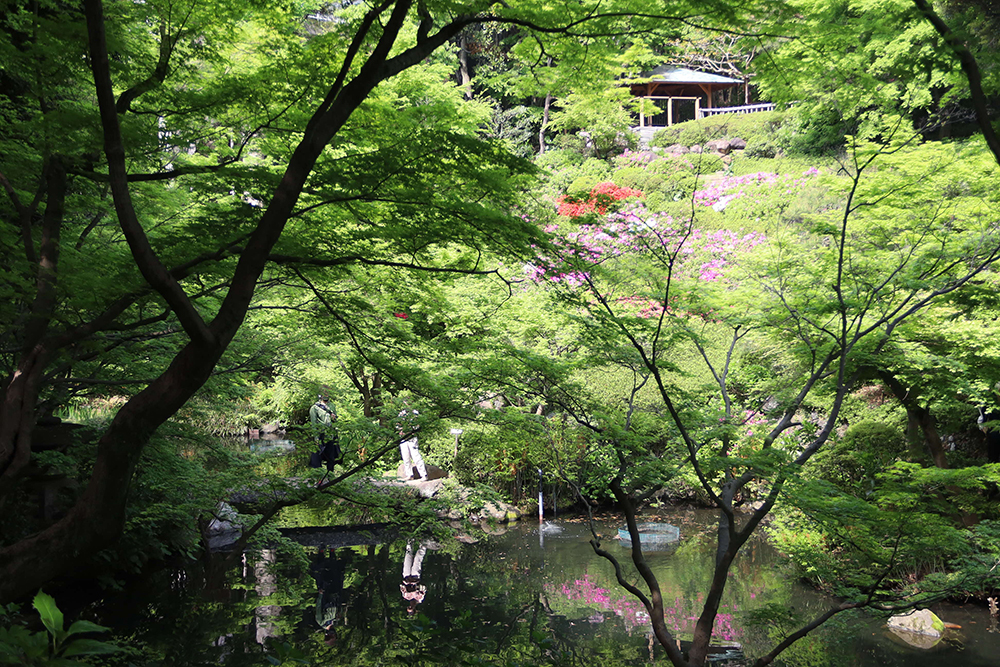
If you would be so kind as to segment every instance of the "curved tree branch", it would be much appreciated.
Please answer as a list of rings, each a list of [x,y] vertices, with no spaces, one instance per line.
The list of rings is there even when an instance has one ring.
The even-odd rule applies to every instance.
[[[104,138],[104,148],[108,162],[110,183],[118,219],[138,268],[149,284],[162,295],[174,311],[192,341],[207,343],[214,341],[214,336],[181,287],[162,264],[153,250],[136,214],[129,189],[123,140],[114,98],[106,39],[103,6],[101,0],[85,0],[84,7],[86,15],[91,67],[94,77]]]
[[[988,146],[998,164],[1000,164],[1000,141],[993,127],[986,104],[986,96],[982,88],[982,77],[977,61],[968,46],[958,38],[950,28],[940,17],[927,0],[913,0],[915,5],[939,34],[958,60],[968,81],[976,118]]]

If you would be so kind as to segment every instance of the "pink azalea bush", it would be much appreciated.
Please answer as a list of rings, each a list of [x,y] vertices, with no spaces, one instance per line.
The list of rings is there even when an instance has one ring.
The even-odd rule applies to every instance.
[[[691,221],[662,214],[652,214],[639,204],[619,212],[608,215],[601,223],[579,225],[575,230],[560,234],[559,225],[550,225],[544,230],[553,235],[553,242],[557,249],[557,256],[540,259],[528,268],[529,277],[538,282],[562,283],[575,287],[588,283],[592,274],[586,268],[598,265],[612,258],[629,254],[642,255],[650,253],[673,262],[675,278],[712,282],[722,280],[738,254],[745,252],[766,241],[761,233],[726,230],[704,230],[693,228]],[[632,296],[620,296],[617,301],[642,317],[656,317],[663,313],[663,304],[653,300]]]
[[[719,210],[738,200],[740,205],[739,216],[751,220],[765,217],[774,210],[784,207],[801,192],[802,188],[819,175],[819,170],[814,167],[804,171],[800,177],[787,174],[780,175],[768,172],[760,172],[718,180],[695,192],[693,196],[695,203],[704,206],[711,206]],[[731,212],[727,208],[727,215]]]

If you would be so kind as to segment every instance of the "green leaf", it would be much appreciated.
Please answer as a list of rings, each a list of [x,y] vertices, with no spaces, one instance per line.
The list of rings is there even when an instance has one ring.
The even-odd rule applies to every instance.
[[[75,634],[97,632],[106,632],[110,630],[108,628],[86,620],[77,620],[71,624],[66,634],[66,638]]]
[[[46,628],[53,637],[59,638],[63,633],[64,618],[62,613],[58,608],[53,597],[40,591],[35,597],[33,603],[34,608],[39,612],[42,621]]]
[[[87,655],[105,655],[120,652],[124,649],[109,643],[85,638],[79,638],[72,641],[63,653],[63,657],[69,657]]]

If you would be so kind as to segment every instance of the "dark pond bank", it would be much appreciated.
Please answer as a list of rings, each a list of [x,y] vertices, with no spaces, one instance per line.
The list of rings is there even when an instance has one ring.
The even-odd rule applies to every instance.
[[[200,665],[326,664],[333,665],[435,664],[558,665],[636,665],[666,661],[660,648],[651,641],[645,609],[614,582],[612,566],[593,554],[585,522],[559,521],[554,532],[540,532],[537,524],[523,523],[473,544],[397,539],[374,535],[344,547],[344,534],[313,529],[298,532],[309,551],[308,562],[271,549],[256,559],[246,557],[238,571],[214,580],[197,571],[161,572],[88,608],[84,615],[112,627],[117,639],[134,647],[131,664]],[[963,627],[930,650],[914,649],[894,639],[880,620],[857,615],[839,618],[789,651],[781,665],[932,666],[967,667],[999,664],[1000,637],[985,608],[947,605],[935,609],[944,620]],[[749,656],[759,655],[782,635],[777,623],[752,624],[752,613],[773,605],[805,620],[821,612],[829,602],[795,581],[765,543],[751,543],[735,567],[716,628],[716,641],[741,646]],[[681,528],[682,540],[674,551],[649,555],[667,601],[667,623],[681,640],[690,638],[709,575],[714,513],[687,509],[661,516]],[[598,525],[613,553],[628,561],[628,551],[612,539],[620,522],[608,519]]]

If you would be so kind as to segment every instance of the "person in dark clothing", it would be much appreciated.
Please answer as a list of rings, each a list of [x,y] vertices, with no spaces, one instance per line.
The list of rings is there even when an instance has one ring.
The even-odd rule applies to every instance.
[[[336,464],[341,462],[343,457],[339,442],[339,437],[334,424],[337,420],[336,410],[327,405],[325,396],[321,394],[310,409],[310,422],[315,434],[314,438],[318,449],[310,458],[310,466],[315,468],[325,463],[327,470],[332,472]]]
[[[319,559],[311,564],[310,571],[317,583],[318,593],[315,606],[315,621],[324,634],[324,641],[329,645],[336,644],[338,637],[335,624],[345,616],[346,604],[344,588],[345,562],[324,549],[321,553]]]
[[[977,421],[980,429],[985,434],[987,449],[987,458],[989,463],[1000,463],[1000,410],[996,409],[990,409],[985,406],[979,408],[979,417]]]

